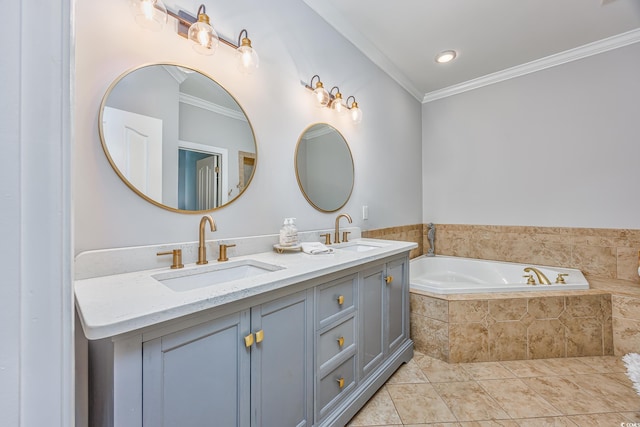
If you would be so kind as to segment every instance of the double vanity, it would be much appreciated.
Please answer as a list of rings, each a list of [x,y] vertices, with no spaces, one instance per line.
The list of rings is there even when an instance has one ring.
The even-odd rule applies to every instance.
[[[243,194],[253,178],[257,164],[257,145],[252,125],[237,100],[208,75],[183,65],[166,63],[142,66],[124,73],[113,82],[101,102],[98,124],[102,148],[114,171],[131,190],[150,203],[175,213],[205,213],[200,224],[200,242],[90,251],[77,256],[75,264],[75,297],[78,316],[89,343],[89,426],[155,427],[160,426],[344,426],[402,363],[410,361],[414,347],[409,337],[409,253],[416,243],[362,239],[358,227],[347,228],[340,239],[338,221],[347,214],[337,216],[334,240],[354,240],[329,246],[332,253],[312,254],[279,248],[277,234],[205,243],[205,226],[216,227],[207,213],[227,206]],[[354,186],[354,161],[348,143],[337,129],[326,123],[314,123],[302,131],[295,153],[295,175],[304,198],[316,209],[325,213],[336,212],[346,205]],[[330,242],[330,230],[299,233],[301,242]]]
[[[316,255],[299,252],[276,253],[272,248],[276,235],[225,241],[230,261],[215,262],[216,242],[207,242],[212,260],[206,265],[195,265],[195,243],[179,244],[185,259],[185,268],[174,269],[155,253],[175,249],[166,245],[85,252],[77,257],[75,291],[78,314],[89,343],[90,373],[90,426],[204,426],[341,426],[346,424],[402,363],[410,361],[414,349],[409,337],[409,253],[416,243],[356,238],[352,241],[331,246],[333,253]],[[301,241],[319,241],[321,232],[301,233]],[[353,227],[352,235],[359,238],[359,229]]]

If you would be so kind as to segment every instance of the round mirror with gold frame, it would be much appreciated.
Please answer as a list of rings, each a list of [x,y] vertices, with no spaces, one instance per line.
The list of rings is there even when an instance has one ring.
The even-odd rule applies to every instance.
[[[319,123],[310,126],[303,132],[298,141],[295,156],[295,167],[298,184],[307,201],[315,208],[323,212],[335,212],[344,206],[349,199],[353,189],[354,181],[354,165],[351,151],[343,135],[329,124]]]
[[[99,133],[105,154],[117,175],[135,192],[150,203],[175,212],[196,213],[214,210],[231,203],[243,193],[253,178],[257,162],[257,146],[254,132],[245,112],[234,97],[210,77],[199,71],[188,67],[169,63],[147,65],[128,71],[117,78],[107,91],[100,106]]]

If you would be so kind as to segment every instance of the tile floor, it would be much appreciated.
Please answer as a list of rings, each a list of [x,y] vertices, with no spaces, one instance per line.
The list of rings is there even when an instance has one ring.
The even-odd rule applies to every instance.
[[[416,352],[412,360],[401,367],[351,421],[348,427],[393,426],[412,426],[481,427],[504,426],[510,427],[621,426],[640,426],[640,398],[632,388],[630,380],[626,377],[624,364],[619,357],[609,356],[450,364]]]

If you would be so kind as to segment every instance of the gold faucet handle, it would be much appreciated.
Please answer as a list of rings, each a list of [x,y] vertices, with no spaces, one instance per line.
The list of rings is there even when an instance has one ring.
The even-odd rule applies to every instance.
[[[348,235],[352,232],[348,231],[343,231],[342,237],[342,241],[344,242],[348,242]]]
[[[559,273],[557,276],[555,283],[558,284],[566,284],[564,277],[568,276],[570,274],[564,273]]]
[[[527,274],[529,275],[524,275],[523,277],[527,278],[527,284],[530,285],[536,285],[535,279],[534,279],[532,274]]]
[[[220,244],[219,247],[219,257],[216,261],[221,262],[228,261],[227,250],[227,248],[234,247],[237,245],[235,244]]]
[[[158,251],[157,256],[168,255],[173,255],[171,269],[177,269],[182,268],[185,266],[182,262],[182,250],[180,249],[172,249],[174,250],[163,252],[159,252]]]
[[[331,233],[326,233],[324,234],[320,234],[320,237],[324,237],[325,239],[324,245],[331,245],[331,237],[330,239]]]

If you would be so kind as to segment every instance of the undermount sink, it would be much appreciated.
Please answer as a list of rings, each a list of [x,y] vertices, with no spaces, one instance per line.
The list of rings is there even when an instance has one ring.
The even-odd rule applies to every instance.
[[[159,282],[170,289],[177,292],[182,292],[220,284],[232,281],[251,277],[276,271],[283,269],[283,267],[253,260],[242,260],[223,264],[218,264],[182,271],[174,271],[153,275],[152,277]]]
[[[354,241],[356,242],[349,242],[337,245],[336,248],[337,249],[355,252],[364,252],[384,247],[385,245],[381,244],[379,245],[374,243],[364,242],[360,242]]]

